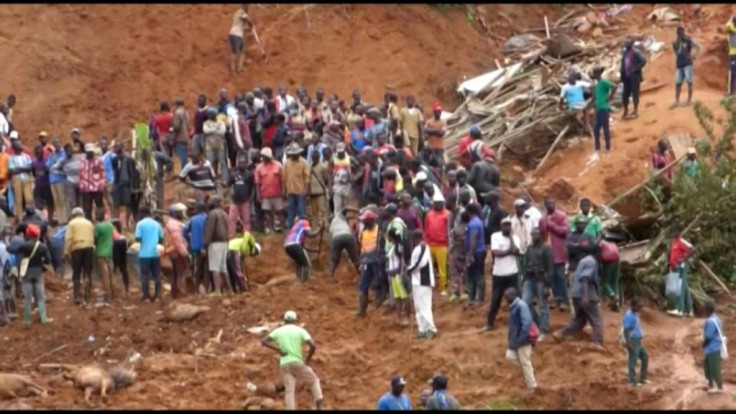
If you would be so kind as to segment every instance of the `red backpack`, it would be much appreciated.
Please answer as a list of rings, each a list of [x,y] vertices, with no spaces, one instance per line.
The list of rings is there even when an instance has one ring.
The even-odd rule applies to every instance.
[[[619,251],[618,246],[614,243],[606,241],[601,241],[599,245],[600,250],[600,254],[602,261],[606,263],[611,263],[619,261]]]

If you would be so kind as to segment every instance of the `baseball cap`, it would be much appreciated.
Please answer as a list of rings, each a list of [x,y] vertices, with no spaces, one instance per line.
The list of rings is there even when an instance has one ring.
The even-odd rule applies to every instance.
[[[511,224],[512,222],[512,220],[510,216],[506,216],[508,217],[504,217],[501,221],[501,224]]]
[[[687,148],[687,154],[696,154],[696,149],[694,147],[691,147]]]
[[[521,199],[516,199],[514,203],[514,207],[517,207],[526,205],[526,201],[520,198]]]
[[[433,112],[438,111],[442,111],[442,106],[437,102],[435,102],[432,106],[432,110]]]
[[[345,152],[346,150],[346,144],[341,142],[336,145],[336,152]]]
[[[94,145],[92,143],[88,143],[84,145],[84,151],[87,152],[93,152],[94,150]]]
[[[19,136],[17,130],[14,130],[10,132],[9,137],[11,140],[14,139],[18,139]]]
[[[72,127],[71,133],[80,133],[80,132],[79,128],[75,128],[77,127],[73,128]]]
[[[376,215],[373,211],[369,210],[366,210],[361,214],[360,219],[362,221],[373,219],[374,220],[376,219]]]
[[[284,313],[284,321],[291,322],[296,321],[297,319],[297,315],[295,311],[290,310]]]
[[[39,132],[38,136],[41,137],[47,137],[48,135],[49,134],[45,131],[40,131],[42,132]]]
[[[447,385],[447,379],[443,374],[438,372],[439,373],[435,373],[428,381],[428,384],[433,385],[437,384],[438,385],[443,384]]]
[[[406,382],[404,378],[400,375],[396,375],[392,377],[390,383],[392,387],[402,385],[406,385]]]
[[[266,148],[262,148],[260,153],[262,157],[263,156],[272,159],[273,159],[273,154],[271,148],[265,147]]]
[[[397,205],[393,203],[389,203],[384,207],[385,211],[390,213],[394,214],[396,213],[398,209]]]

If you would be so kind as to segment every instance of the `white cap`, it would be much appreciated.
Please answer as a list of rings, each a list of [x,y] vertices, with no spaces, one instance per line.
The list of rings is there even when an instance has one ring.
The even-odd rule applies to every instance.
[[[297,320],[297,315],[295,311],[288,310],[284,315],[284,321],[288,322],[292,322]]]
[[[19,136],[17,130],[14,130],[10,132],[9,137],[11,139],[18,139]]]
[[[87,152],[94,152],[94,144],[90,143],[88,143],[84,145],[84,151]]]
[[[414,179],[415,183],[417,181],[420,181],[427,180],[427,176],[425,172],[423,171],[421,171],[417,173]]]
[[[520,198],[520,199],[515,200],[514,205],[514,207],[517,207],[526,205],[526,201]]]
[[[443,195],[440,191],[437,191],[435,190],[432,201],[435,202],[445,202],[445,199]]]

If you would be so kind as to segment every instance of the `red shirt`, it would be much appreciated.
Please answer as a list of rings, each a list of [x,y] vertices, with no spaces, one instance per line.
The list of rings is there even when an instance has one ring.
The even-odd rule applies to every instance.
[[[448,225],[449,225],[450,213],[447,209],[443,209],[439,212],[431,208],[426,214],[424,228],[426,242],[430,246],[436,246],[447,247],[449,238],[448,235],[449,230]]]
[[[473,142],[473,138],[469,135],[467,135],[460,139],[458,143],[457,152],[457,156],[459,163],[466,167],[472,165],[471,155],[470,157],[469,148],[470,144]]]
[[[282,179],[283,181],[282,167],[280,163],[276,161],[272,161],[268,163],[260,163],[255,170],[255,182],[260,194],[260,199],[279,197],[282,195]]]
[[[374,123],[373,119],[369,118],[364,116],[363,119],[364,119],[364,123],[366,130],[370,129],[374,124]]]
[[[173,121],[173,114],[170,112],[162,112],[155,116],[154,115],[153,123],[157,131],[158,136],[161,138],[165,137],[168,133]]]
[[[376,155],[380,155],[388,153],[392,151],[394,151],[397,149],[392,145],[387,143],[375,149],[375,151],[374,151]]]
[[[669,259],[669,265],[671,270],[674,270],[680,260],[681,260],[689,253],[692,248],[691,244],[678,236],[679,237],[674,238],[671,245]]]
[[[98,157],[91,160],[85,158],[81,162],[79,170],[79,191],[85,193],[96,192],[100,192],[104,190],[106,182],[104,165]]]
[[[266,128],[264,134],[263,147],[271,147],[271,144],[277,130],[278,127],[275,123],[270,126]]]

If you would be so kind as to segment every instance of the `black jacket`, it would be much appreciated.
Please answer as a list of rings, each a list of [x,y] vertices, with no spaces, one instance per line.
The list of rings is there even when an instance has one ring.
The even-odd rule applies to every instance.
[[[646,58],[641,52],[634,47],[632,47],[633,52],[632,73],[632,78],[639,82],[643,81],[643,77],[642,70],[647,63]],[[622,80],[626,79],[625,74],[625,57],[627,52],[625,49],[622,56],[620,71],[620,79]]]

